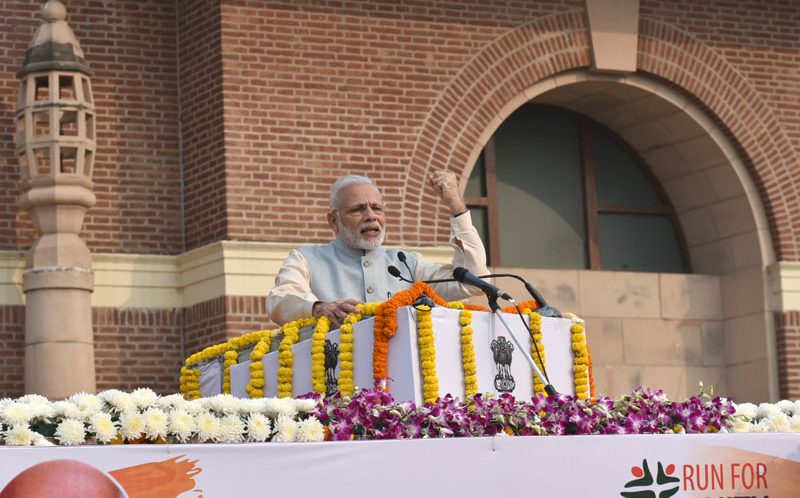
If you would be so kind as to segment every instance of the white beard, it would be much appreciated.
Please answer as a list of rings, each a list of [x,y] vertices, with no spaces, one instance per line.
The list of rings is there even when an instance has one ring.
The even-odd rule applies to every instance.
[[[376,238],[366,238],[361,235],[360,231],[364,228],[373,225],[367,223],[361,224],[355,231],[348,229],[337,217],[338,233],[337,237],[347,246],[354,249],[371,250],[381,246],[385,237],[385,232],[384,227],[377,225],[380,232],[380,236]]]

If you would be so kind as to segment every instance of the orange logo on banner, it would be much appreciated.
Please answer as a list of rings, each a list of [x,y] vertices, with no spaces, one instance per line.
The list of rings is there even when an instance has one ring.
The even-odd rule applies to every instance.
[[[195,485],[194,477],[201,472],[202,468],[196,466],[197,460],[180,460],[186,456],[182,455],[160,462],[151,462],[112,471],[108,473],[121,485],[130,498],[176,498],[184,492],[194,489]]]

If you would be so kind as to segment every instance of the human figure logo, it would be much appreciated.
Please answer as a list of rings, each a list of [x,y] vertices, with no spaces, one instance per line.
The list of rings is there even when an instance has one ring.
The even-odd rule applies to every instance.
[[[624,485],[625,489],[634,488],[627,491],[622,491],[619,495],[625,498],[668,498],[674,495],[678,492],[680,479],[671,475],[675,473],[675,465],[669,463],[665,468],[660,461],[657,465],[657,473],[654,480],[647,459],[643,459],[641,467],[635,466],[631,468],[631,473],[635,477]]]

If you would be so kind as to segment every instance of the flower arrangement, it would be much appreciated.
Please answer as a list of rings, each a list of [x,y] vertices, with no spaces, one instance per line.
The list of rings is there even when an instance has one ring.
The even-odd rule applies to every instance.
[[[775,404],[767,403],[762,403],[758,405],[751,403],[736,404],[734,414],[728,422],[728,429],[732,432],[742,433],[753,432],[757,433],[768,432],[800,432],[800,401],[783,400]]]
[[[584,400],[572,395],[536,396],[529,401],[519,401],[507,393],[496,397],[478,394],[460,402],[449,395],[418,407],[414,403],[394,401],[390,394],[379,390],[363,390],[351,398],[338,395],[325,399],[313,413],[329,429],[332,440],[369,439],[401,439],[508,435],[635,434],[713,433],[725,431],[734,411],[732,401],[720,398],[707,399],[696,396],[681,402],[668,401],[663,392],[640,388],[633,393],[614,400],[606,397]]]
[[[773,404],[735,404],[729,399],[699,395],[680,401],[670,401],[663,392],[642,388],[615,399],[606,397],[583,399],[573,395],[535,396],[528,401],[517,400],[509,394],[494,396],[478,394],[458,400],[449,395],[419,406],[409,402],[396,402],[387,391],[362,389],[351,396],[335,395],[324,400],[318,392],[299,398],[238,399],[226,394],[187,402],[180,394],[159,396],[146,387],[130,393],[114,390],[94,394],[78,393],[65,400],[53,402],[39,395],[27,395],[17,399],[0,399],[0,443],[7,445],[52,445],[166,443],[302,442],[323,440],[441,438],[445,437],[634,434],[669,434],[735,432],[800,432],[800,401],[783,401]]]
[[[76,394],[65,400],[53,402],[39,395],[29,395],[13,400],[8,398],[0,400],[0,440],[4,445],[29,446],[100,444],[255,442],[321,441],[324,437],[324,427],[310,412],[316,409],[317,401],[313,399],[280,399],[276,398],[240,399],[224,394],[212,397],[189,401],[180,395],[158,396],[152,390],[144,388],[129,393],[116,390],[105,391],[96,395],[83,393]]]
[[[292,348],[299,339],[300,328],[313,325],[311,374],[313,391],[319,393],[326,392],[324,356],[325,339],[330,330],[330,322],[311,317],[290,322],[277,329],[252,332],[206,349],[189,357],[181,371],[181,391],[186,399],[200,398],[198,364],[216,357],[223,359],[223,393],[231,393],[230,371],[232,366],[236,365],[240,357],[240,349],[254,345],[250,355],[250,380],[245,390],[251,398],[264,397],[264,371],[261,361],[269,352],[275,338],[282,335],[278,349],[279,365],[277,376],[278,397],[290,397],[293,393],[294,358]],[[358,305],[360,311],[346,316],[340,329],[338,389],[342,395],[351,395],[356,387],[353,381],[353,326],[364,318],[375,316],[373,350],[373,380],[376,388],[387,389],[389,340],[397,330],[397,311],[399,307],[411,305],[424,295],[438,305],[461,311],[462,368],[464,373],[465,391],[468,395],[477,393],[477,373],[471,321],[473,311],[491,311],[486,307],[458,302],[448,303],[438,296],[428,284],[418,282],[408,289],[398,293],[386,301]],[[568,315],[573,321],[572,329],[573,367],[576,394],[585,399],[595,392],[591,368],[591,356],[586,343],[583,321],[573,315]],[[424,310],[418,314],[422,321],[418,323],[420,355],[423,359],[424,400],[433,402],[438,393],[435,363],[434,333],[429,315],[431,310]],[[531,352],[540,369],[544,371],[545,359],[541,328],[541,316],[534,311],[538,306],[534,299],[500,310],[505,313],[522,313],[528,316],[532,331],[538,347],[531,345]],[[544,393],[544,386],[538,378],[534,378],[534,391]]]

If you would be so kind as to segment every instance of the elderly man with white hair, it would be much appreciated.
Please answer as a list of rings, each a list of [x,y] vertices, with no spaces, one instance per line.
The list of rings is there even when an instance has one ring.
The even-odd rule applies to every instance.
[[[267,312],[276,323],[285,323],[305,316],[328,317],[334,326],[339,326],[347,314],[358,311],[355,305],[365,302],[384,301],[396,293],[409,288],[412,284],[398,280],[387,272],[390,265],[399,268],[405,278],[415,281],[450,278],[455,267],[464,267],[477,275],[487,274],[485,250],[460,193],[456,174],[444,171],[435,171],[429,177],[429,182],[436,191],[440,200],[449,208],[451,227],[450,245],[455,249],[451,265],[441,265],[424,260],[419,253],[406,252],[405,265],[399,256],[401,250],[383,248],[386,209],[380,191],[371,179],[361,176],[350,175],[339,178],[332,186],[327,220],[336,237],[331,243],[305,246],[291,252],[276,276],[274,287],[267,297]],[[481,291],[455,282],[433,284],[434,290],[443,298],[449,300],[463,299]]]

